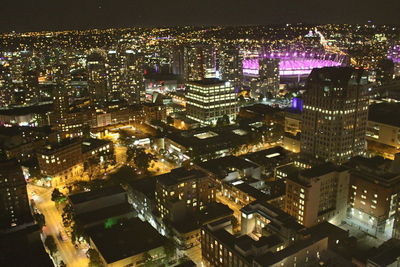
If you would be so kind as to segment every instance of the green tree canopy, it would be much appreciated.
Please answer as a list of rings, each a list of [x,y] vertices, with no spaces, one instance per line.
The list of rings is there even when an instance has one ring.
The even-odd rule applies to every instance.
[[[33,216],[35,220],[41,229],[44,225],[45,227],[45,216],[43,214],[39,213],[35,213]]]
[[[151,161],[155,160],[156,158],[153,154],[149,153],[146,152],[144,148],[140,147],[129,147],[127,151],[127,161],[133,161],[135,165],[143,174],[147,174],[148,173],[148,169],[150,165]]]
[[[66,200],[66,196],[62,193],[56,188],[55,188],[52,193],[51,200],[57,203],[60,203],[65,201]]]
[[[47,236],[45,240],[45,245],[48,249],[49,250],[51,255],[52,255],[57,252],[57,247],[53,236]]]

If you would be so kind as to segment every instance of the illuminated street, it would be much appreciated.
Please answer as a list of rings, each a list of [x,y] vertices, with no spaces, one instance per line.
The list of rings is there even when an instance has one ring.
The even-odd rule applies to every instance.
[[[46,225],[43,230],[44,235],[52,235],[56,243],[58,249],[59,261],[63,260],[67,265],[69,267],[86,267],[88,264],[88,259],[83,251],[78,251],[74,246],[69,238],[65,241],[61,241],[59,238],[59,233],[62,228],[63,230],[61,215],[55,206],[54,202],[51,201],[51,197],[52,189],[48,189],[35,186],[31,185],[27,185],[28,195],[33,198],[39,211],[45,216]]]
[[[201,249],[201,245],[199,245],[184,251],[184,254],[188,257],[198,266],[205,267],[209,267],[209,265],[202,260]]]
[[[115,148],[115,152],[116,163],[119,164],[124,164],[126,161],[126,151],[127,151],[126,147],[125,147],[121,145],[115,145],[114,150]]]

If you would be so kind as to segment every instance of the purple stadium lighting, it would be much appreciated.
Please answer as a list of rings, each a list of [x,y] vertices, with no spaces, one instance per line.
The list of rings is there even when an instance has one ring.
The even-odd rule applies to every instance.
[[[390,50],[388,54],[388,58],[393,60],[394,63],[400,63],[400,45],[394,45],[391,50]]]
[[[328,54],[323,54],[307,53],[303,52],[300,56],[298,52],[290,53],[289,52],[283,53],[276,53],[271,52],[266,58],[271,58],[280,59],[279,66],[281,76],[303,76],[307,75],[311,73],[312,69],[317,68],[329,67],[342,66],[344,58],[336,55]],[[243,60],[243,73],[249,75],[254,76],[258,75],[259,65],[259,58],[251,58]]]

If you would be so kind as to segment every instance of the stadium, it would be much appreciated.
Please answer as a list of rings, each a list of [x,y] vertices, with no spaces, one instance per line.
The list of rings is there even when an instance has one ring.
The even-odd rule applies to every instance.
[[[259,73],[259,62],[261,58],[279,59],[279,71],[281,79],[284,78],[295,78],[300,79],[305,78],[311,73],[312,69],[317,68],[340,66],[344,66],[347,59],[344,55],[331,54],[323,53],[309,53],[287,52],[285,53],[272,53],[259,55],[258,57],[246,58],[243,61],[243,75],[248,76],[257,77]]]

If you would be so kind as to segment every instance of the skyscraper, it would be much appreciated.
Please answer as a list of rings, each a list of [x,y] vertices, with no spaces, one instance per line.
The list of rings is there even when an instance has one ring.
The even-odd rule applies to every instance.
[[[365,136],[367,120],[368,106],[368,77],[366,72],[347,67],[329,67],[313,70],[308,79],[306,85],[306,91],[304,95],[304,105],[301,142],[301,152],[305,155],[309,155],[316,158],[341,164],[350,158],[357,155],[363,155],[365,152]]]
[[[131,50],[126,50],[123,56],[124,67],[124,71],[123,98],[130,104],[137,104],[144,101],[145,96],[144,73],[144,64],[143,55],[139,52]]]
[[[228,81],[237,89],[241,88],[243,75],[242,64],[242,59],[239,52],[239,49],[235,47],[220,47],[221,51],[219,53],[219,69],[220,75],[222,80]]]
[[[27,223],[32,222],[32,216],[30,210],[25,180],[21,168],[15,160],[8,160],[6,161],[0,161],[0,229],[6,229]]]
[[[237,112],[237,102],[235,90],[231,83],[214,78],[210,78],[197,81],[192,81],[187,83],[188,90],[187,99],[187,117],[204,124],[215,124],[217,120],[226,116],[232,118]]]
[[[10,70],[8,64],[3,64],[5,65],[0,65],[0,106],[7,106],[12,104],[12,80]]]
[[[215,51],[213,46],[209,45],[197,44],[199,45],[188,46],[184,48],[184,63],[185,81],[191,81],[200,80],[206,77],[207,69],[211,69],[215,68]]]
[[[92,106],[96,108],[104,105],[107,99],[107,84],[105,64],[105,59],[101,53],[96,51],[88,55],[87,59],[88,81],[88,86],[91,103]]]
[[[106,69],[107,79],[107,84],[108,100],[110,100],[119,99],[121,95],[120,93],[121,77],[121,68],[119,62],[119,56],[116,50],[110,50],[107,55]]]
[[[171,65],[172,73],[178,75],[183,75],[184,73],[184,50],[182,46],[177,46],[179,47],[175,47],[172,49],[171,58]]]
[[[274,96],[278,95],[280,81],[279,68],[279,59],[275,59],[263,58],[259,61],[259,78],[260,88],[261,94],[265,97],[269,93],[270,93]]]

